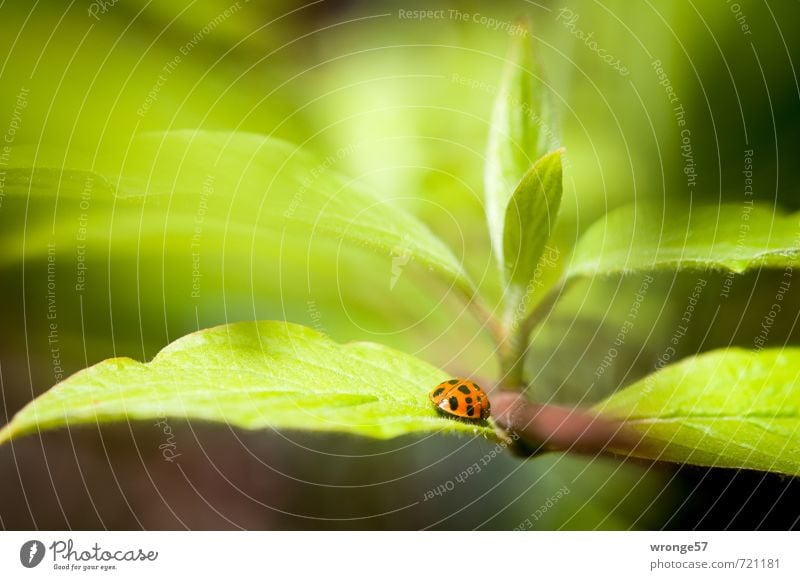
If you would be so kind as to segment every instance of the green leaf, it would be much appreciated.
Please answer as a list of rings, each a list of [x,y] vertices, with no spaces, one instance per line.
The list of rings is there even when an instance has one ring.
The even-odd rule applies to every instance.
[[[788,215],[777,213],[768,208],[745,204],[741,205],[727,205],[695,208],[689,213],[683,210],[667,211],[648,205],[638,208],[627,206],[611,212],[588,229],[576,246],[568,271],[569,276],[583,276],[651,270],[679,270],[688,268],[721,269],[739,273],[762,266],[781,267],[800,264],[800,214]]]
[[[258,164],[280,167],[281,158],[268,155],[273,147],[281,154],[285,143],[247,134],[201,133],[198,142],[219,141],[219,155],[212,157],[185,142],[191,133],[145,134],[131,143],[129,163],[117,159],[128,151],[128,145],[118,154],[82,155],[76,147],[68,150],[42,147],[27,159],[22,147],[13,150],[5,176],[0,222],[0,277],[9,281],[21,279],[46,280],[54,273],[58,287],[58,328],[65,370],[70,373],[120,352],[147,361],[172,339],[231,320],[285,320],[310,326],[342,341],[381,334],[381,342],[410,353],[426,345],[426,360],[466,372],[480,372],[467,361],[487,360],[488,339],[471,341],[467,351],[444,338],[430,342],[447,325],[451,336],[482,336],[471,312],[442,299],[444,295],[465,293],[442,283],[413,245],[431,234],[417,219],[409,218],[419,235],[396,232],[390,251],[354,241],[352,237],[327,233],[300,221],[301,214],[314,215],[312,204],[326,194],[326,184],[346,181],[335,172],[343,166],[337,154],[333,163],[325,156],[312,167],[324,166],[302,191],[291,184],[292,171],[305,181],[301,162],[294,157],[273,176]],[[386,212],[384,223],[391,233],[407,214],[388,201],[346,184],[336,196],[344,199],[355,188],[354,202],[368,197],[372,210]],[[32,340],[31,359],[49,361],[50,319],[29,316],[25,328]],[[36,292],[36,285],[28,285],[27,305],[45,312],[48,306],[46,293]],[[294,213],[288,219],[278,201],[298,195]],[[439,242],[444,262],[457,267],[459,261]],[[172,160],[180,155],[165,149],[175,143],[188,154],[184,160]],[[253,163],[238,152],[253,145]],[[330,203],[318,210],[323,216],[329,212]],[[8,300],[20,300],[6,289]]]
[[[645,458],[710,466],[754,469],[800,475],[800,348],[773,349],[754,352],[732,348],[703,354],[666,367],[643,380],[618,392],[597,406],[596,410],[646,435],[645,443],[637,448],[633,454]]]
[[[24,407],[0,433],[0,441],[54,428],[128,420],[156,420],[165,417],[221,422],[248,429],[298,429],[321,432],[338,432],[381,438],[424,433],[466,433],[497,438],[489,424],[470,424],[440,416],[428,399],[429,390],[448,376],[442,371],[414,357],[375,343],[339,344],[306,327],[283,322],[266,321],[237,323],[192,333],[167,346],[151,362],[143,364],[128,358],[113,358],[72,375]]]
[[[551,148],[557,140],[552,131],[551,107],[546,94],[538,64],[534,56],[533,38],[528,20],[522,19],[517,22],[522,31],[512,38],[510,50],[492,114],[485,171],[486,214],[491,241],[501,270],[505,261],[503,257],[504,237],[503,232],[509,200],[523,177],[535,162]]]
[[[562,194],[562,169],[561,160],[562,150],[557,150],[539,159],[527,173],[517,187],[508,205],[506,212],[503,242],[506,277],[513,285],[524,286],[533,279],[535,270],[546,245],[554,230]]]

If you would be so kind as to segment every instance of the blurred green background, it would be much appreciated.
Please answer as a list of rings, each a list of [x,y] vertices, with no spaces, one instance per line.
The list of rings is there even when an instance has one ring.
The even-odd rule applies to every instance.
[[[796,137],[800,131],[799,42],[790,27],[800,13],[798,2],[631,3],[622,1],[528,2],[288,2],[122,0],[114,2],[13,2],[0,5],[0,131],[5,132],[0,172],[20,154],[58,168],[76,157],[124,154],[134,134],[151,130],[199,129],[252,132],[286,139],[321,157],[334,156],[336,170],[412,211],[445,239],[490,296],[498,293],[482,207],[482,170],[489,117],[509,40],[508,23],[521,14],[530,16],[538,51],[558,111],[567,160],[559,244],[566,254],[578,235],[606,211],[626,203],[667,200],[684,204],[744,202],[745,151],[751,151],[755,198],[779,210],[799,209]],[[160,427],[136,424],[52,433],[0,447],[0,525],[5,528],[220,528],[317,529],[409,528],[474,529],[784,528],[797,526],[800,485],[778,476],[553,454],[523,462],[503,454],[462,483],[453,481],[495,447],[484,440],[413,438],[385,442],[292,433],[248,433],[218,426],[171,421],[182,457],[178,465],[162,460]],[[318,240],[236,247],[204,247],[202,297],[191,296],[191,250],[167,245],[162,224],[138,224],[138,231],[109,230],[107,242],[88,248],[86,286],[75,290],[74,223],[65,226],[53,193],[22,199],[0,196],[0,385],[5,418],[56,382],[49,334],[46,242],[60,230],[56,293],[60,365],[67,374],[115,354],[147,360],[167,343],[193,330],[236,320],[285,319],[318,328],[339,340],[374,340],[405,350],[453,372],[492,380],[496,372],[491,344],[449,289],[411,262],[394,275],[393,258]],[[528,365],[537,399],[584,404],[653,370],[699,277],[708,281],[695,317],[675,357],[732,344],[750,346],[780,282],[780,275],[758,272],[736,279],[730,297],[721,297],[724,275],[661,275],[649,286],[636,327],[600,379],[595,376],[641,286],[642,278],[591,280],[574,289],[535,337]],[[792,292],[768,344],[797,343],[798,292]],[[687,156],[674,107],[682,106],[696,178],[687,183]],[[423,19],[408,17],[417,10],[440,11]],[[453,487],[425,502],[426,491]]]

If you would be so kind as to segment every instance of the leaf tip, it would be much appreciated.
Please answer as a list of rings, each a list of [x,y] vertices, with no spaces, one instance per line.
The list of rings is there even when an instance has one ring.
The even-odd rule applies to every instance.
[[[530,34],[532,27],[532,20],[529,14],[520,14],[513,18],[513,24],[522,29],[522,35]]]
[[[13,419],[1,428],[0,429],[0,446],[10,441],[13,437],[13,432],[12,427],[13,423]]]
[[[547,160],[555,158],[559,159],[565,154],[566,150],[565,146],[560,146],[545,154],[541,157],[539,161]]]

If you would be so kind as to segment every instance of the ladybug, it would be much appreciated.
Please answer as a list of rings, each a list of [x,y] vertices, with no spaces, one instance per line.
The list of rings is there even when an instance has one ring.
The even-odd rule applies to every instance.
[[[442,382],[438,385],[428,394],[431,401],[439,411],[447,415],[469,420],[486,420],[490,415],[490,404],[488,398],[482,388],[470,380],[460,378],[456,378]]]

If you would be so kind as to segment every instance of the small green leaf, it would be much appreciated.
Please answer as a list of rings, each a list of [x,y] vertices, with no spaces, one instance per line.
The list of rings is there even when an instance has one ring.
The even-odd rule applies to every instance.
[[[660,208],[647,205],[639,208],[627,206],[611,212],[588,229],[578,242],[568,269],[569,276],[587,276],[651,270],[680,270],[689,268],[722,269],[738,273],[763,266],[780,267],[800,265],[800,214],[785,215],[766,208],[748,204],[694,208],[690,213],[683,211],[665,212]]]
[[[513,37],[502,80],[494,105],[489,136],[485,174],[486,213],[491,241],[501,270],[504,266],[503,249],[503,232],[509,200],[523,177],[535,162],[553,146],[556,139],[552,131],[551,108],[534,53],[533,38],[528,20],[522,18],[518,23],[523,31]]]
[[[562,168],[561,161],[562,149],[543,156],[526,174],[515,190],[506,210],[503,242],[506,278],[513,284],[524,287],[532,279],[540,257],[554,229],[562,194]]]
[[[637,448],[633,454],[645,458],[709,466],[756,469],[800,476],[800,348],[774,349],[755,352],[732,348],[703,354],[666,367],[613,395],[597,406],[596,410],[646,435],[645,443]]]
[[[166,417],[220,422],[248,429],[290,429],[323,432],[338,432],[381,438],[420,433],[466,433],[497,438],[488,424],[469,424],[440,416],[428,399],[429,390],[448,376],[442,371],[414,357],[375,343],[339,344],[306,327],[283,322],[267,321],[236,323],[193,333],[167,346],[150,363],[141,363],[128,358],[113,358],[79,372],[61,382],[26,406],[0,432],[0,441],[60,427],[130,420],[153,420]]]

